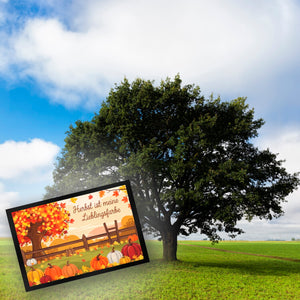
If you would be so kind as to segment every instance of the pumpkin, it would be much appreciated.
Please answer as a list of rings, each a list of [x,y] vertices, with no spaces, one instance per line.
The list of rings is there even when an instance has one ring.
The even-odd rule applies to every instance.
[[[91,267],[95,270],[98,270],[103,269],[107,267],[109,262],[108,263],[108,258],[104,256],[101,256],[100,254],[95,257],[91,259],[90,263]]]
[[[131,241],[133,242],[138,240],[138,236],[136,234],[132,234],[134,235],[130,235],[128,238],[128,241],[132,240]]]
[[[129,256],[131,258],[129,259],[134,259],[141,255],[142,252],[141,247],[140,245],[136,243],[132,243],[131,239],[130,239],[128,244],[123,247],[121,251],[124,257],[125,256]]]
[[[42,270],[33,268],[32,266],[31,269],[27,274],[28,281],[32,283],[39,283],[41,278],[44,274]]]
[[[125,264],[131,262],[131,259],[127,256],[122,256],[124,257],[120,258],[120,264]]]
[[[76,265],[72,264],[71,263],[70,265],[68,260],[67,263],[62,269],[62,275],[66,278],[74,276],[79,273],[79,270]]]
[[[124,256],[123,255],[120,251],[114,249],[114,247],[113,247],[111,252],[108,253],[107,256],[109,263],[113,264],[114,263],[119,263],[120,258]]]
[[[26,265],[30,267],[36,264],[37,264],[37,260],[34,258],[30,258],[32,259],[28,259],[26,262]]]
[[[46,268],[44,273],[46,274],[44,275],[48,275],[50,276],[52,280],[56,280],[62,275],[62,271],[60,267],[55,265],[50,265],[52,264],[48,263],[49,267]]]
[[[40,281],[42,284],[47,283],[52,281],[52,278],[48,275],[43,275],[40,279]]]

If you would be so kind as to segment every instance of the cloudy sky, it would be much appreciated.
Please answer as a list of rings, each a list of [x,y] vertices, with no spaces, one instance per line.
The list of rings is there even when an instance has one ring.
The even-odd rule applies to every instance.
[[[185,83],[194,83],[200,86],[203,95],[220,95],[222,100],[231,100],[240,96],[247,96],[249,105],[255,109],[257,119],[262,117],[266,122],[255,142],[258,147],[270,149],[286,161],[285,166],[291,172],[300,171],[300,103],[298,99],[300,92],[300,0],[248,0],[244,1],[232,0],[225,1],[219,0],[204,1],[153,0],[85,1],[47,0],[43,1],[31,0],[0,0],[0,129],[0,236],[10,235],[4,209],[42,199],[45,185],[51,184],[51,175],[55,160],[64,145],[65,132],[77,119],[90,120],[115,83],[119,83],[125,76],[130,80],[140,77],[160,81],[168,76],[173,78],[178,72]],[[252,240],[300,238],[300,192],[296,191],[287,198],[288,202],[284,204],[286,215],[270,222],[257,220],[240,223],[247,233],[239,238]]]

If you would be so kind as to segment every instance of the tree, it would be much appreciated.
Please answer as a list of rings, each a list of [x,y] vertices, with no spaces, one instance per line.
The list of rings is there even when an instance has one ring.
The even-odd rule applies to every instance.
[[[69,212],[65,208],[65,204],[61,203],[61,204],[54,202],[47,204],[29,208],[23,210],[17,211],[12,213],[13,220],[15,225],[18,241],[21,247],[22,246],[28,243],[32,243],[32,251],[38,251],[33,253],[33,257],[37,257],[43,254],[41,242],[43,238],[45,239],[47,237],[66,234],[70,221],[72,224],[73,220],[68,217],[70,216]]]
[[[258,134],[258,130],[264,123],[262,119],[254,119],[254,109],[249,109],[245,98],[238,98],[229,102],[221,102],[220,98],[214,99],[212,95],[208,100],[201,96],[199,87],[192,85],[183,86],[180,77],[176,76],[173,81],[169,79],[161,82],[159,86],[154,86],[154,82],[138,79],[131,83],[126,79],[110,91],[107,101],[103,103],[99,113],[95,115],[91,121],[77,121],[75,127],[71,126],[66,138],[64,148],[54,171],[54,186],[46,188],[47,197],[119,180],[127,179],[131,180],[139,213],[144,229],[157,235],[163,240],[163,257],[167,260],[176,260],[178,234],[188,235],[199,231],[214,241],[220,239],[219,232],[224,231],[233,237],[243,232],[236,226],[238,221],[245,217],[250,221],[254,216],[269,219],[283,215],[281,204],[287,195],[293,191],[299,183],[298,174],[288,174],[274,154],[267,150],[260,150],[251,143]]]

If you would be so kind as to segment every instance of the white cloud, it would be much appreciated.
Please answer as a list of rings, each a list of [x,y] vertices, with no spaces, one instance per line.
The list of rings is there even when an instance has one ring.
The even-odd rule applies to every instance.
[[[59,147],[52,143],[37,138],[27,142],[23,141],[19,142],[13,141],[7,141],[0,145],[0,216],[0,236],[10,236],[5,209],[12,207],[21,205],[35,201],[41,200],[44,192],[44,187],[51,182],[53,167],[54,169],[54,161],[59,151]]]
[[[259,148],[264,149],[268,148],[274,153],[278,153],[278,159],[286,161],[283,164],[286,169],[290,172],[300,172],[300,128],[296,127],[291,127],[275,128],[274,126],[272,132],[269,132],[262,136],[257,140],[257,144]]]
[[[24,28],[12,36],[10,40],[11,49],[15,60],[6,62],[15,67],[10,70],[17,70],[20,78],[33,78],[52,99],[67,106],[72,106],[80,104],[92,105],[96,99],[107,94],[109,88],[116,82],[122,80],[125,75],[131,79],[140,77],[161,79],[167,76],[173,76],[179,72],[186,81],[198,82],[209,91],[227,92],[239,89],[254,81],[271,77],[289,64],[299,62],[298,55],[300,42],[298,32],[300,16],[300,9],[296,1],[251,1],[240,3],[234,0],[224,2],[220,0],[210,1],[140,1],[129,0],[125,1],[88,1],[83,5],[76,1],[72,8],[73,13],[65,23],[53,18],[41,18],[29,19]]]
[[[1,236],[6,235],[4,236],[9,236],[9,231],[7,218],[5,210],[8,208],[12,207],[13,203],[18,200],[19,196],[18,192],[9,192],[5,191],[4,185],[0,182],[0,232]]]
[[[283,217],[277,220],[283,220],[280,222],[273,221],[269,222],[262,220],[256,219],[250,222],[244,221],[245,222],[240,222],[239,226],[246,232],[239,236],[238,239],[251,240],[290,240],[294,238],[300,239],[300,222],[287,222],[287,218]]]
[[[44,179],[45,173],[48,177],[52,170],[54,161],[59,151],[59,147],[53,143],[38,139],[34,139],[29,142],[25,142],[7,141],[0,145],[0,179],[15,179],[23,177],[31,181],[33,180],[38,181]]]

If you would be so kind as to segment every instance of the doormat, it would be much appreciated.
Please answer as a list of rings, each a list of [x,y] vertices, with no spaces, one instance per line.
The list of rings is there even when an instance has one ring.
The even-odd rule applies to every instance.
[[[91,276],[147,262],[149,259],[129,181],[124,181],[117,183],[95,188],[17,207],[6,210],[9,223],[26,291],[29,291]]]

